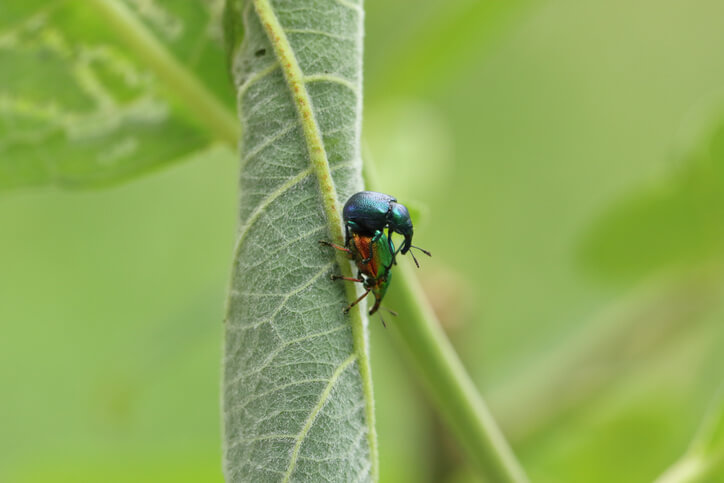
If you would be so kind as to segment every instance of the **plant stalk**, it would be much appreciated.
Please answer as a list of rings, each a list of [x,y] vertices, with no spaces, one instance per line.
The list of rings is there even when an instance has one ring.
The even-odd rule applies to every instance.
[[[400,260],[398,272],[401,276],[396,277],[390,289],[392,296],[405,315],[398,323],[390,324],[392,330],[411,357],[415,368],[438,409],[479,471],[492,482],[510,482],[519,483],[529,481],[484,401],[478,392],[451,344],[439,324],[407,260]]]

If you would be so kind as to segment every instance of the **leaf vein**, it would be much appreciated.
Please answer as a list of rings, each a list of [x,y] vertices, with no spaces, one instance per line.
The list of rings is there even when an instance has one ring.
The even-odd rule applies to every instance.
[[[242,243],[248,234],[250,228],[261,216],[269,205],[278,198],[294,186],[299,183],[312,173],[311,166],[302,171],[272,192],[259,204],[251,214],[241,231],[234,250],[235,256],[238,255]]]
[[[338,381],[345,369],[351,365],[356,359],[356,354],[352,354],[336,369],[329,382],[321,394],[319,399],[296,438],[294,447],[292,451],[292,455],[286,472],[283,481],[288,482],[296,466],[301,446],[317,417],[323,408],[328,399],[334,385]]]
[[[329,271],[335,264],[334,262],[329,262],[322,267],[311,279],[293,290],[284,296],[281,302],[268,318],[267,317],[253,324],[245,326],[241,326],[235,330],[242,331],[257,328],[272,321],[285,305],[290,298],[298,294],[307,288],[323,275]]]
[[[237,100],[240,101],[242,97],[251,86],[276,70],[279,66],[278,62],[274,62],[268,66],[256,72],[249,76],[245,82],[238,87],[237,92]]]
[[[297,29],[289,28],[284,30],[287,32],[292,33],[315,35],[323,36],[331,38],[338,40],[349,41],[354,41],[355,39],[351,37],[340,35],[325,31],[320,30],[308,29]]]
[[[322,332],[304,336],[299,338],[283,342],[282,345],[273,350],[268,356],[264,364],[264,367],[270,363],[272,359],[286,348],[296,343],[302,342],[334,333],[346,327],[346,325],[341,325],[332,329]],[[225,357],[227,359],[235,357],[236,354],[231,354]],[[255,373],[261,371],[256,371],[247,375]],[[230,384],[234,384],[233,380]]]
[[[239,404],[228,408],[232,411],[237,411],[245,407],[250,403],[254,401],[270,395],[282,390],[297,386],[316,383],[328,383],[330,379],[324,378],[313,378],[297,381],[296,381],[281,385],[274,388],[254,395],[243,401]]]
[[[342,77],[336,75],[328,74],[312,74],[304,77],[304,83],[322,82],[326,82],[341,85],[347,88],[351,91],[356,95],[360,94],[357,87],[354,83]]]
[[[312,174],[312,169],[311,167],[304,170],[283,184],[265,198],[250,215],[245,224],[240,231],[240,234],[235,245],[234,254],[238,255],[242,242],[251,226],[263,213],[266,208],[277,198]],[[335,164],[331,169],[332,172],[352,165],[353,161],[349,161]]]
[[[283,128],[256,146],[251,150],[247,152],[241,160],[242,167],[251,159],[265,149],[284,136],[298,127],[296,123],[290,123],[289,125]]]
[[[232,449],[242,444],[255,442],[257,441],[272,440],[293,439],[297,436],[294,434],[269,434],[265,435],[261,435],[256,437],[249,438],[245,438],[235,441],[229,445],[229,449]]]
[[[321,233],[326,228],[323,226],[319,226],[311,230],[304,232],[298,236],[294,238],[289,240],[270,252],[266,252],[264,258],[262,258],[255,264],[247,267],[248,270],[252,270],[261,266],[281,252],[293,245],[299,242],[316,233]]]

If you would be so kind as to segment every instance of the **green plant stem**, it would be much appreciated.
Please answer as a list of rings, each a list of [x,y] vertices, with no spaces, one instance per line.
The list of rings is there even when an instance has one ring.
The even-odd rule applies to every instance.
[[[398,307],[404,314],[397,323],[389,325],[411,357],[414,365],[433,400],[458,439],[482,474],[492,482],[524,482],[528,479],[482,398],[479,394],[448,339],[439,324],[406,260],[400,260],[398,270],[390,291]]]
[[[108,26],[145,64],[165,84],[172,95],[185,106],[196,120],[206,126],[213,136],[235,149],[240,139],[240,124],[231,110],[210,93],[204,85],[170,53],[146,27],[123,3],[116,0],[89,0],[85,3],[92,8],[101,16]]]
[[[485,478],[494,483],[512,482],[520,483],[529,481],[525,473],[483,399],[477,390],[437,319],[405,256],[400,258],[393,282],[390,286],[389,297],[395,299],[395,306],[405,315],[390,326],[399,344],[408,354],[416,371],[433,401],[461,445],[466,451],[471,462]],[[369,154],[365,152],[367,160],[363,165],[363,175],[368,189],[375,189],[378,184],[376,170]]]

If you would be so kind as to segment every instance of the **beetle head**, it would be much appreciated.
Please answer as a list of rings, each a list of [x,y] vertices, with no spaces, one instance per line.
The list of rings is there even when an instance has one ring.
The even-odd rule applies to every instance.
[[[389,225],[392,230],[403,235],[405,239],[400,250],[403,255],[410,249],[413,232],[413,225],[407,208],[402,204],[394,202],[390,203],[389,221]]]

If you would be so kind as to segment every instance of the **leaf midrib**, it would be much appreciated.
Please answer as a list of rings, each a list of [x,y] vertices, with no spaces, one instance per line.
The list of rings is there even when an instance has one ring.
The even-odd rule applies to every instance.
[[[291,96],[298,114],[312,169],[318,181],[329,234],[336,243],[342,244],[344,239],[338,199],[320,129],[316,121],[312,107],[312,101],[306,86],[307,81],[276,14],[268,0],[254,0],[253,5],[275,53]],[[350,364],[356,361],[359,367],[366,408],[365,415],[370,453],[372,481],[378,480],[378,462],[371,375],[365,329],[361,308],[358,304],[350,313],[355,353],[348,360]],[[288,479],[295,463],[299,448],[307,432],[307,426],[311,427],[318,412],[312,411],[295,446],[286,477]],[[349,260],[339,251],[336,255],[337,262],[344,276],[351,277],[352,273]],[[356,288],[349,283],[346,287],[347,298],[350,302],[356,299]],[[331,79],[322,79],[318,76],[310,76],[312,81],[328,80],[339,83],[339,78]],[[337,0],[340,4],[359,10],[359,7],[342,0]],[[324,391],[320,398],[322,403],[326,400]],[[356,86],[350,86],[356,91]]]
[[[89,0],[85,3],[97,12],[116,34],[145,64],[168,88],[175,98],[191,112],[198,123],[205,125],[213,137],[236,149],[240,138],[240,125],[232,110],[220,102],[195,75],[182,65],[169,51],[126,6],[116,0]]]

